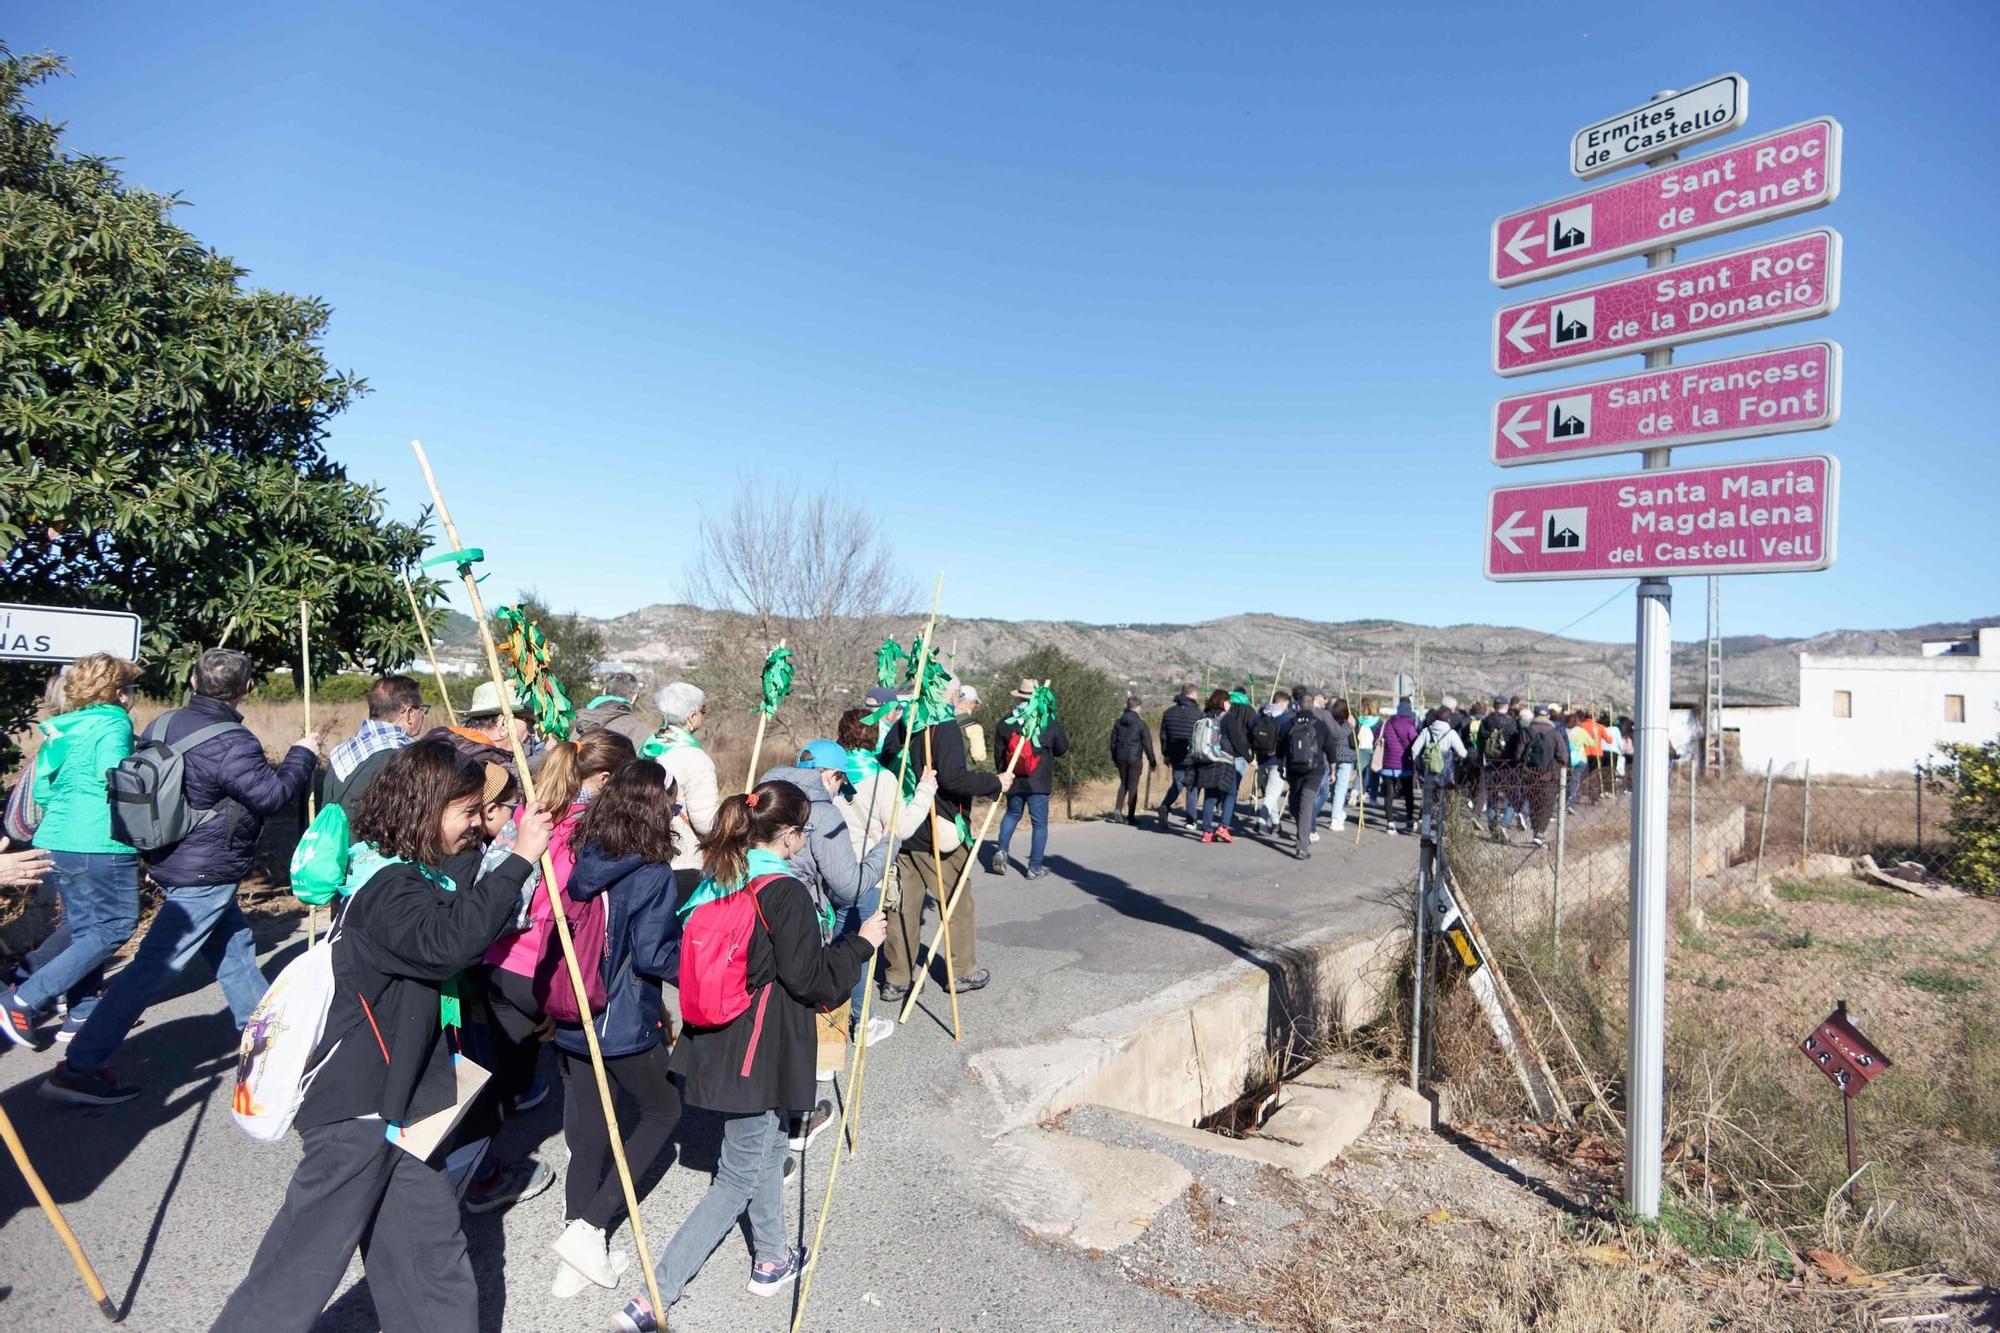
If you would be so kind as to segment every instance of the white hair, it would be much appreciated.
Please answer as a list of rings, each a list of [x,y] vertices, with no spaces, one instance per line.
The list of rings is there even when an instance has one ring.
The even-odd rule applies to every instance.
[[[701,709],[705,703],[705,694],[699,687],[683,682],[675,682],[658,689],[652,699],[667,725],[683,725],[692,714]]]

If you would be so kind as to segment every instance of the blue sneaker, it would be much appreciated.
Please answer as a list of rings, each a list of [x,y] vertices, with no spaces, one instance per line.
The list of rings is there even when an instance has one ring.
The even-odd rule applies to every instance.
[[[537,1075],[531,1084],[512,1104],[511,1110],[515,1113],[522,1113],[537,1107],[549,1096],[550,1084],[546,1077]]]
[[[15,987],[7,987],[0,995],[0,1031],[16,1045],[31,1048],[37,1047],[36,1032],[39,1023],[39,1014],[19,998]]]
[[[629,1301],[618,1314],[614,1315],[609,1325],[611,1333],[658,1333],[660,1326],[646,1297],[640,1296]]]
[[[764,1299],[786,1290],[795,1284],[809,1262],[807,1250],[800,1248],[778,1261],[763,1261],[754,1263],[748,1289],[749,1293]]]

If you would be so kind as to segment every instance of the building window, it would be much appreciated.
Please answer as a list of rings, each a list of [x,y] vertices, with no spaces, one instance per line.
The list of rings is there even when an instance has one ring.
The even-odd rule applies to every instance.
[[[1950,723],[1963,723],[1965,719],[1965,696],[1956,694],[1946,694],[1944,702],[1945,722]]]
[[[1833,694],[1833,707],[1832,711],[1835,718],[1852,718],[1852,696],[1850,691],[1844,690],[1836,690]]]

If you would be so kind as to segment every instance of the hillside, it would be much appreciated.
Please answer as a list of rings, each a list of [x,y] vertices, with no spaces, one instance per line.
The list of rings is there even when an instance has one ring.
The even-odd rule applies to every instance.
[[[1432,698],[1445,691],[1629,704],[1632,646],[1551,636],[1519,628],[1483,625],[1427,626],[1384,620],[1326,623],[1265,614],[1243,614],[1197,624],[1088,625],[1074,622],[941,619],[938,642],[956,650],[960,670],[974,676],[1046,643],[1156,695],[1182,680],[1236,683],[1250,672],[1263,687],[1282,658],[1286,681],[1324,684],[1336,690],[1388,692],[1398,671],[1414,675]],[[1921,641],[1969,633],[1975,626],[2000,624],[2000,616],[1970,622],[1878,630],[1837,630],[1803,639],[1739,636],[1724,639],[1725,698],[1733,702],[1795,703],[1798,652],[1916,655]],[[729,615],[680,604],[656,604],[600,622],[606,633],[610,659],[648,676],[661,677],[699,666],[703,649]],[[438,646],[454,665],[476,666],[478,649],[471,619],[454,614]],[[1701,645],[1676,644],[1674,656],[1675,700],[1693,700],[1701,692]]]

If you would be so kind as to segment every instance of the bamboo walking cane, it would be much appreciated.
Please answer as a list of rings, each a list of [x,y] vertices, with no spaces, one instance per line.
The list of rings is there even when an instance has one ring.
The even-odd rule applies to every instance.
[[[850,1060],[848,1083],[849,1092],[843,1110],[841,1132],[836,1138],[822,1203],[790,1328],[792,1333],[799,1333],[809,1298],[845,1146],[849,1157],[858,1151],[858,1099],[869,1045],[867,1030],[874,991],[875,967],[880,949],[871,953],[864,976],[863,1001],[857,1020],[858,1040]],[[907,729],[915,714],[905,717],[906,740],[901,753],[889,824],[889,853],[885,862],[885,876],[894,869],[903,800],[902,783],[907,771],[911,746]],[[933,607],[921,644],[915,675],[918,696],[912,703],[920,701],[940,603],[943,575],[941,571],[935,584]]]
[[[303,730],[309,735],[313,734],[311,685],[312,681],[309,651],[309,610],[307,601],[302,597],[299,602],[299,621],[301,652],[300,683],[303,711]],[[316,943],[316,925],[317,907],[307,903],[307,929],[309,950]],[[309,784],[307,794],[307,822],[309,826],[317,816],[316,801]],[[315,757],[315,777],[318,762]]]
[[[967,860],[959,875],[948,901],[941,903],[940,921],[929,945],[930,955],[935,955],[949,926],[950,917],[977,861],[977,850],[990,832],[994,816],[1005,800],[996,800],[988,805],[978,834],[968,850]],[[913,973],[911,990],[897,1019],[901,1023],[907,1023],[913,1012],[928,974],[927,970]],[[1022,753],[1030,747],[1017,744],[1002,774],[1011,778]]]
[[[862,1054],[856,1060],[850,1085],[848,1115],[844,1117],[843,1138],[847,1140],[850,1153],[858,1152],[859,1105],[865,1077],[866,1027],[874,993],[874,970],[879,951],[871,956],[859,1022]],[[893,795],[894,802],[889,854],[885,861],[885,874],[894,867],[898,851],[902,795],[914,739],[908,729],[916,711],[913,707],[905,719],[905,741],[899,759],[897,783]],[[935,586],[932,612],[922,639],[914,677],[917,684],[917,700],[921,698],[941,597],[942,571]],[[916,913],[920,929],[922,906],[921,900]],[[903,887],[898,873],[899,894]]]
[[[621,1187],[648,1293],[661,1328],[667,1326],[667,1312],[661,1301],[632,1176],[625,1155],[616,1110],[593,1022],[581,1024],[607,1128],[609,1144]],[[580,1012],[590,1014],[586,987],[564,911],[558,898],[553,860],[545,849],[540,862],[543,889],[548,903],[553,925]],[[504,707],[511,696],[475,577],[468,562],[459,566],[495,689]],[[413,440],[411,444],[435,504],[444,533],[455,554],[465,550],[420,442]],[[509,719],[507,731],[526,805],[537,800],[533,777],[520,738]]]
[[[415,596],[413,585],[405,570],[402,574],[402,580],[427,658],[450,724],[454,727],[458,726],[458,719],[428,631],[426,618]]]
[[[34,1196],[67,1250],[89,1293],[105,1317],[114,1324],[123,1317],[115,1304],[111,1301],[81,1245],[29,1158],[5,1109],[0,1107],[0,1136]]]
[[[755,788],[759,758],[766,733],[766,728],[771,715],[759,708],[759,718],[749,762],[749,767],[743,793],[747,795]],[[776,647],[783,650],[787,645],[786,638],[781,638]]]

